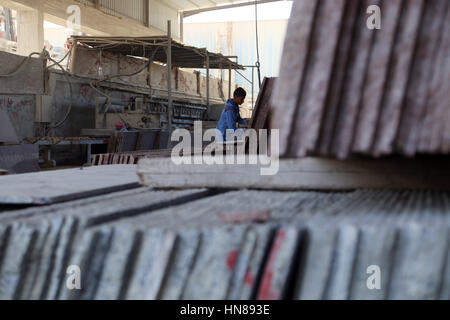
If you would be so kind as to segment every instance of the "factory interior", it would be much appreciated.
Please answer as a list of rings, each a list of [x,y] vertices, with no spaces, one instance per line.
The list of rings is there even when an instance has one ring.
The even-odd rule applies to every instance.
[[[0,300],[450,300],[450,0],[167,0],[0,0]],[[235,136],[221,140],[218,134],[225,123]]]

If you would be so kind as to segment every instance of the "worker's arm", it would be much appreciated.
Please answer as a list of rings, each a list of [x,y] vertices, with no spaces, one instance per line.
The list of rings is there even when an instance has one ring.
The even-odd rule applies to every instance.
[[[247,125],[247,121],[243,119],[242,119],[240,115],[238,115],[238,123],[241,125]]]
[[[240,126],[240,128],[247,128],[248,124],[247,120],[243,119],[239,116],[238,118],[238,122]]]
[[[225,115],[227,127],[227,129],[231,129],[235,130],[237,129],[235,120],[234,111],[232,110],[227,110],[226,112],[225,110]]]

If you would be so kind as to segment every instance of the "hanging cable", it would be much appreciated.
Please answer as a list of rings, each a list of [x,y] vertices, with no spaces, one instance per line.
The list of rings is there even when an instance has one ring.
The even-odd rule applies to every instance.
[[[13,77],[19,73],[26,65],[29,61],[30,61],[31,57],[36,55],[41,56],[42,54],[43,53],[34,52],[30,54],[19,64],[19,65],[15,70],[7,74],[0,74],[0,78],[6,78]]]
[[[28,55],[19,65],[16,69],[9,73],[5,74],[0,74],[0,78],[8,78],[13,77],[22,71],[22,69],[26,66],[33,56],[38,56],[42,59],[47,59],[53,63],[50,67],[53,66],[57,66],[62,72],[69,86],[69,105],[63,119],[54,125],[47,126],[47,129],[54,129],[59,127],[66,122],[71,112],[73,103],[73,89],[72,84],[69,77],[72,75],[59,63],[65,60],[71,51],[60,61],[57,61],[50,57],[50,55],[48,51],[44,49],[42,52],[34,52]],[[154,51],[149,59],[142,68],[132,73],[128,74],[118,74],[105,77],[99,80],[95,80],[90,82],[90,86],[97,92],[103,96],[107,98],[105,103],[110,104],[111,99],[110,96],[98,89],[96,86],[101,83],[119,77],[129,77],[134,76],[140,73],[150,66],[154,59],[158,51],[162,47],[158,46]]]
[[[136,71],[130,74],[121,74],[111,75],[103,78],[99,80],[94,80],[90,82],[90,84],[91,88],[107,99],[105,103],[108,104],[108,109],[111,102],[111,100],[110,96],[98,89],[96,86],[103,82],[111,80],[118,77],[131,77],[136,75],[140,73],[149,67],[154,60],[156,54],[161,47],[159,45],[152,54],[148,61],[144,65],[143,67]]]
[[[6,78],[13,77],[19,73],[20,73],[22,69],[26,66],[33,56],[38,56],[42,59],[48,59],[61,69],[69,85],[70,95],[70,100],[68,109],[63,119],[55,125],[48,127],[51,128],[57,128],[61,126],[67,119],[72,109],[73,99],[72,85],[69,76],[68,72],[63,68],[59,62],[51,58],[49,52],[44,49],[41,53],[37,52],[33,52],[26,57],[19,65],[15,70],[7,74],[0,74],[0,78]]]
[[[67,120],[71,112],[73,103],[73,89],[72,84],[69,77],[69,74],[59,62],[50,57],[48,58],[52,63],[53,61],[54,65],[58,66],[63,73],[64,76],[69,86],[69,93],[70,97],[69,106],[64,117],[61,121],[54,125],[49,126],[49,128],[53,129],[58,128],[64,124]]]
[[[255,19],[256,39],[256,46],[257,60],[255,64],[256,68],[257,66],[258,78],[259,88],[261,88],[261,77],[260,64],[259,45],[259,41],[258,22],[258,1],[256,0],[255,3]]]
[[[72,47],[73,48],[72,46],[67,53],[66,53],[62,59],[57,62],[60,64],[65,60],[68,58],[72,51]],[[51,68],[55,66],[57,64],[55,63],[54,63],[50,65],[46,68]]]

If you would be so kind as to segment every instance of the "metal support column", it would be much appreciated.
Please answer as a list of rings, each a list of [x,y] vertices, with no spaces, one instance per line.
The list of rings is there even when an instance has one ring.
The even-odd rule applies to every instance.
[[[181,12],[180,15],[180,19],[179,23],[180,27],[180,39],[181,43],[184,43],[184,12]]]
[[[167,24],[167,36],[168,40],[167,49],[167,77],[168,99],[168,105],[167,110],[169,139],[170,139],[172,131],[172,118],[173,112],[172,89],[171,77],[172,63],[172,44],[171,25],[171,21],[169,20]]]
[[[6,19],[5,24],[6,29],[4,30],[7,32],[5,32],[7,40],[11,41],[15,41],[14,37],[15,35],[15,26],[12,17],[11,9],[5,8],[4,7],[5,19]]]
[[[206,100],[207,107],[208,121],[210,117],[210,67],[209,54],[210,53],[206,52],[206,83],[206,89],[207,91]]]
[[[254,90],[254,67],[252,67],[252,110],[254,109],[255,105]]]
[[[87,144],[87,157],[86,164],[91,165],[92,163],[92,144]]]
[[[232,68],[231,67],[231,63],[229,66],[229,98],[232,98],[231,81],[231,72]],[[232,58],[236,59],[236,64],[238,61],[238,57],[236,56],[224,56],[229,59],[234,59]]]
[[[232,76],[231,69],[231,64],[229,64],[229,78],[228,91],[228,95],[230,99],[232,98],[231,95],[231,74]]]
[[[150,27],[150,0],[145,0],[144,3],[144,23],[146,27]]]

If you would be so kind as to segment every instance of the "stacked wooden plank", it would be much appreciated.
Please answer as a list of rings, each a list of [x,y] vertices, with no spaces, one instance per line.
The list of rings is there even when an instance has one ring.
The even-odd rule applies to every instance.
[[[281,66],[280,77],[276,84],[272,101],[273,109],[272,128],[280,129],[280,151],[283,156],[298,157],[309,155],[335,156],[339,158],[347,158],[355,154],[378,156],[397,154],[413,156],[419,153],[450,154],[450,128],[447,124],[450,118],[450,4],[447,0],[364,0],[360,1],[344,0],[297,0],[294,4],[288,28]],[[381,7],[381,29],[369,29],[372,14],[367,10],[372,4]]]
[[[0,217],[0,299],[373,299],[450,299],[449,226],[450,194],[445,192],[360,190],[346,193],[315,192],[236,191],[216,193],[205,190],[161,191],[140,188],[55,205],[4,212]],[[81,271],[81,290],[67,288],[67,266],[79,266]],[[229,223],[225,216],[245,215],[259,210],[270,212],[263,221],[244,220],[240,223]],[[380,272],[380,288],[372,289],[377,282],[367,280],[378,267]]]
[[[192,158],[190,163],[181,164],[173,162],[171,158],[154,158],[142,159],[137,166],[137,170],[141,184],[152,188],[172,188],[176,189],[195,188],[255,189],[274,190],[350,190],[362,188],[450,190],[450,169],[447,158],[403,159],[354,159],[343,161],[336,159],[309,157],[298,159],[282,159],[277,161],[256,155],[240,156],[224,156],[222,165],[214,162],[214,157],[204,156]],[[240,148],[233,148],[235,154]]]

